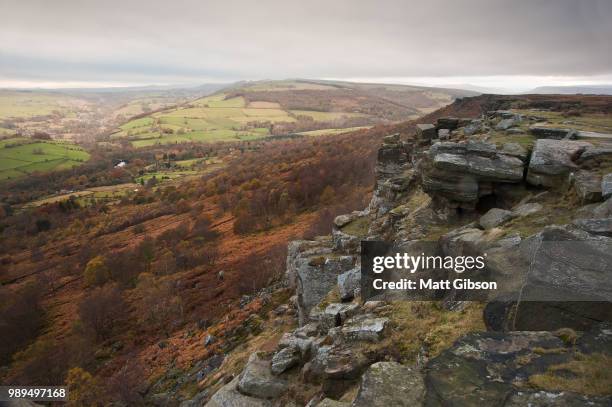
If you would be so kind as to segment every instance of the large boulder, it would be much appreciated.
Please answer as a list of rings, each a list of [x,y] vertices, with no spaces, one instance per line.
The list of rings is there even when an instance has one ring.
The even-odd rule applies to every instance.
[[[308,322],[308,317],[312,308],[319,303],[322,299],[326,297],[330,290],[336,286],[338,276],[354,267],[355,259],[353,256],[316,256],[308,257],[308,262],[303,263],[297,270],[297,301],[299,321],[301,326]]]
[[[571,134],[576,132],[574,130],[566,128],[554,128],[535,125],[530,127],[529,131],[533,135],[539,139],[550,139],[559,140],[566,139],[571,136]]]
[[[222,387],[214,394],[205,406],[208,407],[243,407],[247,406],[252,407],[270,407],[273,405],[270,401],[248,396],[240,393],[237,388],[239,380],[237,376],[234,380]]]
[[[567,181],[568,174],[578,168],[574,161],[583,151],[592,146],[590,143],[579,141],[541,139],[536,142],[529,165],[526,179],[528,183],[538,186],[552,187],[556,187],[561,185]]]
[[[370,342],[378,342],[387,334],[389,322],[388,318],[377,317],[371,314],[364,314],[355,316],[347,320],[338,331],[340,341],[355,342],[363,341]]]
[[[237,387],[238,391],[245,395],[265,399],[270,399],[277,398],[283,394],[287,389],[288,385],[286,381],[273,376],[270,366],[270,362],[260,357],[259,353],[253,353],[249,358],[248,362],[240,376]]]
[[[413,407],[422,405],[425,397],[425,388],[423,376],[416,368],[407,366],[394,362],[377,362],[370,366],[363,376],[358,393],[352,405],[354,407],[376,407],[399,406]]]
[[[342,301],[353,299],[360,290],[361,278],[361,272],[360,267],[356,267],[348,271],[339,275],[337,280],[340,297]]]
[[[434,138],[436,137],[436,127],[432,124],[417,124],[416,127],[416,133],[417,139],[421,140],[422,141],[429,141]]]
[[[612,321],[612,309],[609,305],[612,300],[612,250],[612,238],[589,233],[583,229],[605,227],[605,224],[588,225],[591,222],[577,221],[580,228],[571,225],[546,227],[539,233],[521,242],[518,247],[509,249],[503,257],[509,261],[495,261],[495,256],[488,255],[488,267],[492,277],[501,282],[507,269],[507,283],[500,284],[503,292],[507,295],[489,303],[485,310],[485,321],[490,330],[552,330],[567,327],[583,331],[602,321]],[[502,272],[490,269],[500,264]]]
[[[586,204],[601,201],[602,197],[601,178],[598,174],[580,169],[574,176],[574,187],[577,195],[583,205]]]
[[[279,350],[273,357],[271,363],[271,372],[276,375],[278,375],[295,366],[299,364],[301,359],[300,350],[295,347],[287,347]]]

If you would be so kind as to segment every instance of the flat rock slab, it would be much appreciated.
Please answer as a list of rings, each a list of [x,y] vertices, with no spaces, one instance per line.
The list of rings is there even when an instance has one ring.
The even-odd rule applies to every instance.
[[[388,318],[383,318],[375,317],[370,314],[356,316],[347,320],[341,328],[341,336],[347,341],[362,341],[377,342],[385,336],[386,330],[389,322]]]
[[[380,362],[372,364],[362,377],[360,387],[357,395],[352,405],[354,407],[383,407],[392,406],[405,407],[421,406],[425,398],[425,387],[423,375],[415,368],[407,366],[394,362]]]
[[[601,186],[602,180],[600,176],[591,172],[581,170],[576,173],[574,177],[574,186],[577,194],[583,205],[586,204],[601,201],[602,197],[602,191]]]
[[[484,215],[480,218],[479,223],[483,228],[487,230],[499,226],[513,218],[514,215],[512,211],[502,209],[498,208],[492,208]]]
[[[577,165],[572,161],[588,148],[593,146],[592,144],[580,141],[539,139],[536,143],[530,160],[526,179],[528,183],[536,186],[555,187],[565,182],[570,171],[577,169]]]

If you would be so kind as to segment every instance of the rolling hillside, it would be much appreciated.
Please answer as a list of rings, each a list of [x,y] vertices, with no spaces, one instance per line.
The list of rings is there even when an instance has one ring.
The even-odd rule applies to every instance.
[[[141,115],[122,125],[111,136],[111,140],[128,140],[134,147],[189,142],[246,141],[272,136],[284,136],[292,134],[318,135],[328,133],[339,133],[343,129],[368,127],[382,123],[388,124],[417,117],[450,103],[454,98],[471,94],[465,91],[396,85],[361,84],[344,82],[293,80],[280,81],[265,81],[242,83],[172,109],[158,111],[146,116]]]

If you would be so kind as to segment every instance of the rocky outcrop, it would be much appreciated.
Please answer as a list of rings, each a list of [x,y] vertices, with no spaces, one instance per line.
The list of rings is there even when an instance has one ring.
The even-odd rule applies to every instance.
[[[574,176],[574,187],[577,195],[583,205],[586,204],[601,201],[602,195],[601,183],[602,183],[601,177],[597,174],[583,170],[579,170]]]
[[[579,168],[574,161],[589,147],[593,147],[591,143],[577,141],[540,139],[536,142],[529,165],[526,179],[528,183],[536,186],[553,187],[558,187],[566,183],[570,172]]]
[[[350,300],[354,298],[358,295],[360,291],[361,277],[361,271],[360,267],[357,267],[339,275],[337,280],[338,284],[338,288],[341,300],[345,301]]]
[[[523,179],[524,163],[520,158],[497,149],[496,145],[478,141],[437,143],[432,146],[421,165],[422,171],[421,177],[423,190],[434,197],[442,197],[465,207],[472,207],[478,202],[479,198],[492,192],[491,185],[497,183],[517,183]]]

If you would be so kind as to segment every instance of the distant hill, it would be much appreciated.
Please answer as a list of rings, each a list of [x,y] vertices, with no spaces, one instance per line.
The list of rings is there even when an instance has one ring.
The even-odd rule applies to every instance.
[[[188,102],[176,107],[136,116],[130,121],[120,126],[110,139],[118,141],[128,139],[133,146],[140,147],[158,144],[173,144],[187,142],[245,141],[272,136],[283,136],[299,133],[313,135],[336,133],[341,129],[368,127],[379,124],[390,124],[417,118],[451,103],[457,98],[474,95],[478,93],[463,90],[400,85],[314,80],[292,79],[239,82],[220,90],[212,95]]]
[[[546,86],[538,87],[527,93],[538,94],[583,94],[606,95],[612,95],[612,83],[611,85],[589,86]]]

